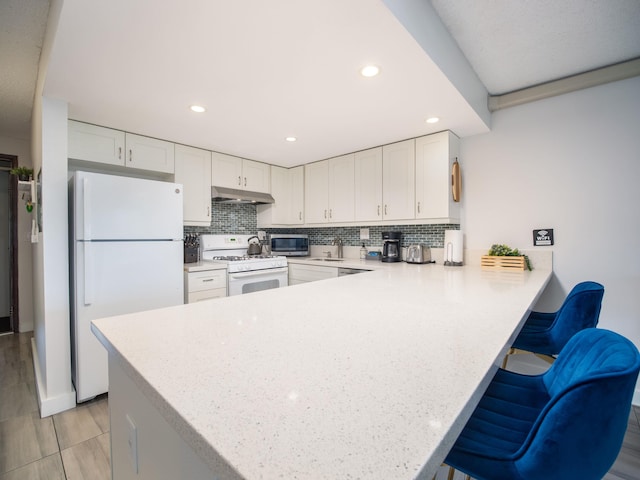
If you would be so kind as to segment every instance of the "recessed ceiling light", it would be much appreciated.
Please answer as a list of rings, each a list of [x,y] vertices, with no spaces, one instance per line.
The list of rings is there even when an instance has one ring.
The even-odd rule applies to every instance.
[[[198,105],[191,105],[190,108],[193,112],[200,113],[204,113],[206,110],[206,108],[202,106]]]
[[[430,117],[426,119],[426,123],[434,124],[435,123],[439,122],[439,117]]]
[[[298,139],[297,138],[293,136],[289,136],[284,139],[288,142],[294,142]]]
[[[368,65],[364,67],[363,67],[360,72],[362,76],[369,77],[373,77],[379,74],[380,70],[379,66],[373,65]]]

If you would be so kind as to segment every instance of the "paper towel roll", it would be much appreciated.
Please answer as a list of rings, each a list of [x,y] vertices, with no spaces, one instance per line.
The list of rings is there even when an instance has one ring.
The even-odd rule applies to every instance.
[[[445,230],[444,245],[444,265],[463,266],[463,234],[461,230]]]

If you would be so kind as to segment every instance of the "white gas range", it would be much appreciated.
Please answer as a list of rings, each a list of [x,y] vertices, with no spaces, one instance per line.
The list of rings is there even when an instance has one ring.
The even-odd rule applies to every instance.
[[[227,267],[227,284],[229,296],[282,287],[288,285],[288,273],[287,258],[283,256],[262,255],[247,255],[250,235],[210,235],[202,234],[200,240],[201,260],[219,263],[225,263]]]

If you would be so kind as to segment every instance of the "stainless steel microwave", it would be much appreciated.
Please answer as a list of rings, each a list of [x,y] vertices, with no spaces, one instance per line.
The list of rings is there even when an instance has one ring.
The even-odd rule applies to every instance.
[[[271,254],[274,255],[297,256],[309,256],[309,239],[307,234],[270,234],[270,240]]]

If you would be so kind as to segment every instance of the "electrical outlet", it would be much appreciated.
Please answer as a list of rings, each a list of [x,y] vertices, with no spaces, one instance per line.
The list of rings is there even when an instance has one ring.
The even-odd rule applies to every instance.
[[[369,232],[369,228],[361,228],[360,231],[360,240],[368,240],[370,239]]]
[[[128,449],[129,455],[134,473],[138,475],[138,457],[137,434],[137,428],[134,422],[130,416],[126,414],[128,437]]]

